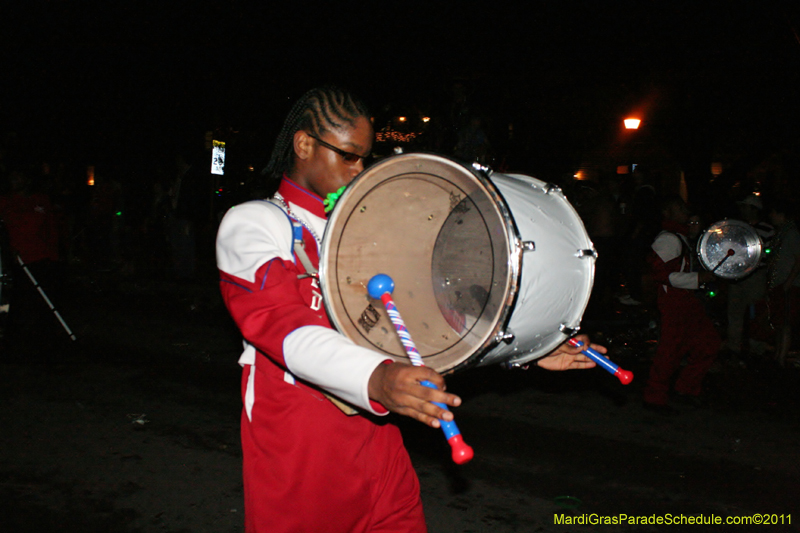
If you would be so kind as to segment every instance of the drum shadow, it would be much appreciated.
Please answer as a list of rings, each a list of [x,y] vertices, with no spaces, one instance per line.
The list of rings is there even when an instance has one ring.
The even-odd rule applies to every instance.
[[[553,395],[564,394],[585,394],[598,395],[607,399],[617,406],[627,405],[631,392],[638,392],[640,387],[634,385],[637,380],[626,386],[621,385],[616,378],[599,368],[577,371],[554,372],[531,366],[527,369],[505,369],[498,365],[492,367],[472,369],[447,377],[448,390],[460,396],[465,403],[482,396],[494,394],[501,397],[515,394],[525,390],[533,389],[540,392]],[[633,369],[635,374],[644,375],[641,369]]]

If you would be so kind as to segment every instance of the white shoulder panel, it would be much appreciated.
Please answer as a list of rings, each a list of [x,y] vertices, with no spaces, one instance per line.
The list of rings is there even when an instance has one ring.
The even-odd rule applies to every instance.
[[[278,206],[266,201],[257,200],[240,204],[228,210],[222,220],[218,231],[216,243],[216,257],[219,270],[250,282],[255,282],[255,275],[258,269],[269,261],[276,258],[292,261],[293,238],[291,220]]]
[[[666,231],[662,231],[656,238],[651,247],[658,256],[666,263],[682,255],[682,244],[680,239],[676,234]]]

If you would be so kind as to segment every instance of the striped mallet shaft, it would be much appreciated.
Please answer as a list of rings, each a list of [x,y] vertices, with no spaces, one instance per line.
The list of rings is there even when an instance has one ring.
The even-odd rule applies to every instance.
[[[425,366],[419,353],[391,296],[394,289],[394,282],[390,276],[383,274],[378,274],[372,278],[368,284],[368,293],[373,298],[381,300],[386,308],[388,315],[396,330],[403,346],[413,366]],[[451,448],[453,461],[458,464],[465,464],[473,458],[474,452],[472,448],[464,442],[460,432],[455,422],[440,420],[441,427]],[[420,383],[429,388],[437,389],[436,385],[427,380]],[[443,409],[449,410],[446,404],[434,402],[433,403]]]
[[[618,378],[623,385],[629,384],[633,379],[633,373],[623,369],[595,350],[589,347],[587,347],[581,351],[596,363],[613,375]],[[572,338],[567,341],[572,347],[581,347],[585,344],[573,338]]]

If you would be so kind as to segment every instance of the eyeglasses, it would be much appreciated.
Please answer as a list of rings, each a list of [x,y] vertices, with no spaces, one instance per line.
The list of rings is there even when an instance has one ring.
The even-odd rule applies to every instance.
[[[344,162],[351,165],[357,164],[356,163],[361,160],[365,160],[371,156],[364,156],[351,152],[346,151],[339,148],[330,144],[315,136],[309,133],[308,135],[319,143],[323,146],[331,150],[341,156]]]

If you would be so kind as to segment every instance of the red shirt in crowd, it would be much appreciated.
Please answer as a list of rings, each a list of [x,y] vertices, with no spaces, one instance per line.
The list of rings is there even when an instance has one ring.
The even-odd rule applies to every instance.
[[[48,197],[43,194],[24,195],[15,193],[0,197],[0,217],[4,221],[8,234],[10,247],[13,252],[19,254],[24,262],[31,263],[42,260],[58,260],[58,236],[53,207]]]

